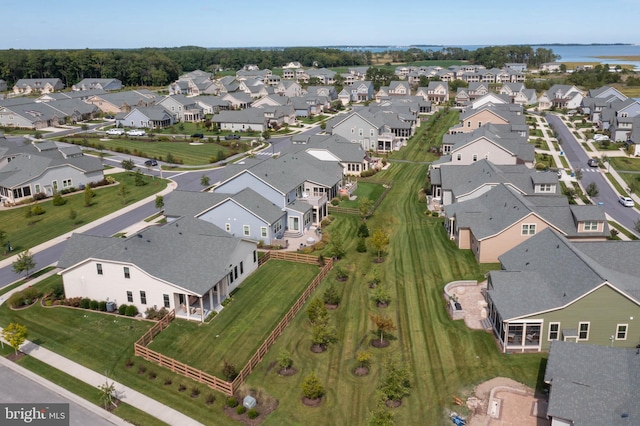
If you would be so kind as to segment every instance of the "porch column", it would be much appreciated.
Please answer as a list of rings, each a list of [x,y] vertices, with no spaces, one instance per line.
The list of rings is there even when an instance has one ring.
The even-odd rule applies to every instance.
[[[208,293],[209,295],[210,307],[212,311],[214,310],[214,306],[215,306],[213,302],[213,288],[210,288],[209,292]]]
[[[204,322],[204,310],[203,301],[203,297],[199,297],[200,311],[200,321],[203,322]]]

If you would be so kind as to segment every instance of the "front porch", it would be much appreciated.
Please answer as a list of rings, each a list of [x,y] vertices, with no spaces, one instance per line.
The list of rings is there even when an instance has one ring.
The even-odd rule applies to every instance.
[[[182,293],[174,293],[174,299],[176,318],[202,322],[214,311],[219,312],[222,308],[222,303],[228,296],[228,284],[225,279],[219,282],[211,288],[202,296],[191,295]]]

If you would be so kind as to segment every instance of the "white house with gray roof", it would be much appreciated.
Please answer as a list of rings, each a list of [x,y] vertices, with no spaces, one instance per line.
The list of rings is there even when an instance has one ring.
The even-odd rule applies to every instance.
[[[637,400],[640,389],[640,354],[638,349],[616,347],[615,343],[610,347],[559,341],[552,341],[545,372],[544,380],[550,387],[547,415],[551,420],[552,426],[593,425],[601,425],[620,426],[640,424],[640,405]]]
[[[149,129],[164,128],[173,125],[176,121],[175,115],[159,104],[154,106],[144,107],[136,107],[129,112],[116,115],[116,125],[119,127],[127,127]]]
[[[53,142],[29,143],[22,138],[6,138],[0,134],[0,196],[4,204],[9,205],[32,199],[34,195],[42,193],[46,196],[51,196],[58,191],[81,187],[104,179],[102,164],[97,157],[84,155],[79,147],[60,148]]]
[[[111,91],[120,90],[123,88],[122,82],[120,80],[113,78],[87,78],[80,81],[72,86],[72,90],[76,91],[95,90]]]
[[[257,243],[234,237],[212,224],[199,219],[184,217],[162,226],[151,226],[127,238],[102,237],[79,234],[73,234],[58,262],[67,298],[80,297],[103,301],[111,301],[117,304],[134,304],[142,314],[150,307],[174,309],[178,317],[202,322],[212,311],[221,309],[221,302],[258,267]]]
[[[488,320],[503,352],[547,351],[554,340],[630,348],[636,347],[640,342],[640,264],[634,260],[640,256],[640,241],[617,241],[581,242],[571,241],[552,229],[545,229],[499,257],[501,269],[489,273],[485,297],[488,305]]]
[[[64,89],[65,86],[61,79],[57,78],[28,78],[26,79],[19,79],[13,87],[14,94],[27,95],[34,93],[50,93]]]

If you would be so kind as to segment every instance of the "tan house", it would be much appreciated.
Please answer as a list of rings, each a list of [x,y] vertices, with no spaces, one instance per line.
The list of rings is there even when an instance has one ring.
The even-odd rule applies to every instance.
[[[445,226],[451,239],[456,241],[458,248],[471,250],[479,263],[498,262],[499,256],[547,228],[552,229],[570,240],[589,241],[606,241],[609,231],[604,212],[600,206],[590,205],[570,205],[564,196],[525,196],[512,187],[501,184],[484,194],[471,200],[452,204],[445,207]]]
[[[526,125],[522,107],[521,105],[507,104],[498,105],[491,103],[482,106],[476,109],[469,109],[460,115],[460,123],[450,129],[450,133],[466,133],[471,132],[489,123],[493,124],[504,125],[509,124],[514,125],[523,132],[528,132],[528,128]]]

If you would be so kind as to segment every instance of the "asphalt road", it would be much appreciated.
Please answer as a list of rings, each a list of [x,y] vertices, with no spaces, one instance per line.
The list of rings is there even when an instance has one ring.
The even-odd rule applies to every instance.
[[[635,209],[622,206],[618,201],[619,197],[611,187],[609,182],[600,168],[594,167],[588,167],[587,162],[590,157],[584,150],[578,141],[560,118],[553,114],[549,114],[545,117],[549,123],[557,133],[562,142],[561,147],[573,170],[582,170],[583,177],[580,181],[585,188],[591,183],[595,183],[599,190],[599,195],[593,198],[594,201],[602,204],[607,214],[617,222],[629,229],[637,235],[640,235],[634,228],[635,222],[640,219],[640,215]]]

